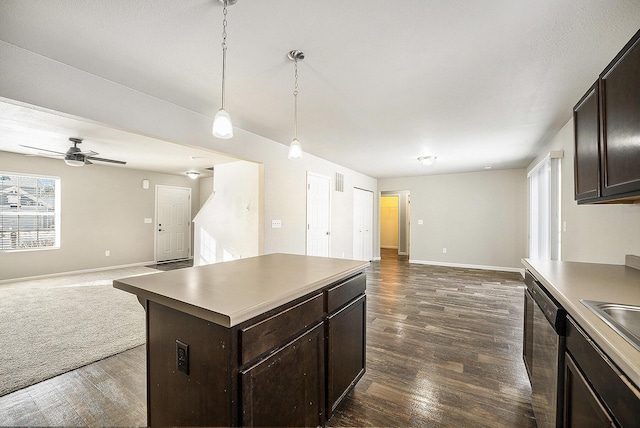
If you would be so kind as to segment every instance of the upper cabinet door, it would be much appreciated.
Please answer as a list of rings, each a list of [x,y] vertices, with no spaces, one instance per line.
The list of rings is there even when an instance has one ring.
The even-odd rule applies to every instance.
[[[602,115],[601,157],[602,179],[602,197],[631,193],[630,197],[640,193],[640,30],[600,76],[600,92]]]
[[[600,165],[599,138],[600,134],[599,123],[599,100],[598,81],[596,81],[574,108],[573,112],[574,122],[575,150],[574,160],[575,190],[575,200],[580,201],[600,197]]]

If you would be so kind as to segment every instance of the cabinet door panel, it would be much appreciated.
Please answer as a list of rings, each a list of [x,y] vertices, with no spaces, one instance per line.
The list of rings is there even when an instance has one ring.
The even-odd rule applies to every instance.
[[[598,82],[596,82],[587,92],[574,108],[574,126],[575,148],[574,160],[575,186],[575,200],[581,200],[595,198],[600,196],[600,177],[599,126],[599,115]]]
[[[616,195],[622,193],[640,191],[640,48],[640,32],[638,32],[621,53],[605,70],[601,76],[600,84],[603,117],[602,142],[603,196]]]
[[[570,354],[565,353],[565,371],[564,422],[565,428],[606,428],[615,426],[613,421],[577,367]]]
[[[327,321],[327,358],[328,364],[327,389],[328,393],[327,408],[327,414],[330,416],[344,397],[364,374],[366,362],[365,348],[366,344],[366,296],[363,295],[338,312],[330,316]]]
[[[241,412],[241,426],[321,426],[324,422],[324,392],[325,388],[324,375],[324,324],[319,322],[316,326],[248,369],[240,373],[242,395]]]

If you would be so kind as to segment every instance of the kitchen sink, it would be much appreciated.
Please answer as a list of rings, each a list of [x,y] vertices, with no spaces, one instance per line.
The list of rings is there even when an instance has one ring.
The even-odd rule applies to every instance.
[[[586,300],[580,302],[597,315],[613,329],[637,349],[640,350],[640,306],[627,305],[615,303]]]

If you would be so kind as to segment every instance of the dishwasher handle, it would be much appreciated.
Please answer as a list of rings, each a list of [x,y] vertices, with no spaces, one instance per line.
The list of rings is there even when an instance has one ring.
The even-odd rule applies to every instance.
[[[531,291],[533,299],[540,308],[551,325],[558,335],[565,336],[566,326],[566,311],[542,288],[540,284],[536,282]]]

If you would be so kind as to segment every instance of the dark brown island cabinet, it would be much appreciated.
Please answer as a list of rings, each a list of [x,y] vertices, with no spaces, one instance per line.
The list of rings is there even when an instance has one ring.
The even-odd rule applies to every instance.
[[[575,199],[580,203],[634,203],[640,201],[640,31],[638,31],[622,50],[605,69],[574,108],[574,121],[575,153],[574,157]]]
[[[365,372],[366,322],[366,279],[364,271],[369,262],[282,254],[273,254],[223,263],[116,280],[113,287],[136,294],[147,311],[147,378],[148,426],[323,426]]]

